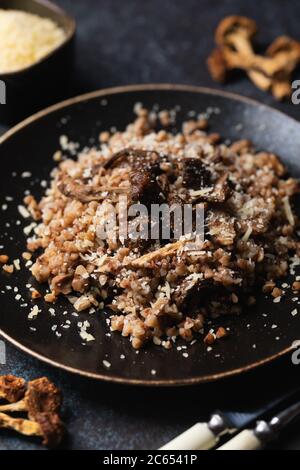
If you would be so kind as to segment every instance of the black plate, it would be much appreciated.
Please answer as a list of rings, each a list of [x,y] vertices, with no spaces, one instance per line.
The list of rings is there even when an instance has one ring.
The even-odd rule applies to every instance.
[[[218,379],[250,369],[274,359],[291,350],[292,341],[299,339],[300,323],[300,314],[294,316],[290,313],[298,304],[291,299],[296,296],[289,290],[280,303],[274,303],[259,294],[256,307],[240,317],[222,319],[221,324],[232,328],[230,337],[214,345],[209,352],[201,340],[188,348],[188,358],[183,357],[184,350],[173,349],[168,351],[153,345],[148,346],[137,354],[131,347],[128,340],[115,333],[108,335],[105,311],[92,315],[81,313],[79,319],[71,315],[70,305],[62,301],[55,307],[57,313],[55,317],[49,314],[50,305],[38,300],[41,312],[35,320],[27,321],[29,307],[20,307],[20,301],[15,300],[16,293],[5,286],[17,286],[26,303],[31,304],[25,284],[32,281],[26,269],[22,270],[11,276],[0,274],[0,297],[1,307],[0,324],[1,334],[9,341],[24,351],[55,366],[80,374],[95,378],[126,383],[164,385],[190,384]],[[72,141],[79,142],[81,147],[97,142],[99,132],[114,126],[121,129],[134,118],[133,107],[136,102],[141,102],[148,107],[158,104],[161,109],[178,107],[178,123],[185,119],[190,111],[201,112],[207,110],[211,113],[211,130],[218,132],[227,139],[250,138],[258,148],[276,152],[280,155],[294,176],[300,176],[299,150],[300,146],[300,124],[279,112],[247,99],[226,93],[203,88],[168,85],[146,85],[103,90],[61,103],[28,119],[10,131],[0,140],[1,166],[1,204],[7,204],[7,210],[0,210],[0,245],[5,245],[1,251],[16,259],[25,248],[23,228],[29,221],[16,225],[16,219],[21,219],[17,212],[17,205],[21,203],[24,192],[29,187],[38,198],[43,192],[39,181],[48,179],[49,171],[54,165],[52,157],[58,147],[59,137],[65,133]],[[76,322],[89,319],[92,333],[97,340],[82,346]],[[64,324],[68,318],[72,322],[69,329],[58,327],[61,337],[57,337],[51,326]],[[28,179],[19,177],[23,171],[30,171],[34,177]],[[108,370],[103,364],[104,359],[112,364]],[[7,195],[14,197],[14,201],[4,201]]]

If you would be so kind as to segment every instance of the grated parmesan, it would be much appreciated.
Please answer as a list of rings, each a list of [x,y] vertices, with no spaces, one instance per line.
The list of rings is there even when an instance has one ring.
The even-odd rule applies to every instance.
[[[65,39],[65,32],[53,20],[26,12],[14,10],[8,10],[0,9],[0,42],[1,46],[0,63],[0,73],[8,73],[23,69],[37,62],[48,54],[61,44]]]
[[[30,319],[30,320],[35,318],[40,312],[40,311],[37,305],[34,305],[34,306],[31,310],[28,315],[28,319]]]
[[[250,236],[252,232],[252,227],[249,225],[245,233],[242,238],[243,243],[244,242],[247,242],[248,241]]]
[[[23,218],[27,218],[30,217],[30,213],[28,211],[23,205],[18,205],[18,210],[20,214]]]
[[[288,221],[290,225],[294,226],[295,224],[294,216],[293,215],[290,204],[288,195],[287,197],[286,195],[283,199],[284,210]]]

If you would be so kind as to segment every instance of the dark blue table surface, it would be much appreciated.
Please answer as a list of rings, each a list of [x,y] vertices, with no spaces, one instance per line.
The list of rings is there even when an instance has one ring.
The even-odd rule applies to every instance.
[[[213,46],[213,30],[220,19],[229,14],[243,14],[254,18],[259,24],[258,41],[262,47],[267,46],[277,35],[287,34],[299,40],[300,2],[295,1],[271,0],[250,1],[228,0],[112,0],[58,0],[59,4],[76,17],[78,27],[75,70],[69,89],[64,92],[66,97],[101,88],[132,83],[163,82],[182,83],[218,87],[210,78],[205,63],[207,55]],[[217,384],[210,384],[189,388],[159,390],[103,384],[80,378],[49,367],[29,357],[7,344],[6,349],[7,360],[6,365],[0,365],[0,374],[11,373],[30,379],[44,375],[48,376],[63,389],[65,397],[64,415],[69,431],[69,437],[64,447],[70,449],[155,449],[172,437],[197,421],[206,418],[216,407],[246,407],[276,394],[283,388],[300,382],[300,366],[293,366],[289,357],[257,371]],[[287,102],[279,104],[269,95],[258,90],[245,78],[241,77],[223,87],[227,90],[251,97],[280,109],[296,118],[300,117],[300,107]],[[40,449],[38,442],[1,430],[0,435],[0,449]],[[272,447],[279,449],[300,449],[300,430],[294,425]],[[0,127],[0,132],[5,131],[5,126]]]

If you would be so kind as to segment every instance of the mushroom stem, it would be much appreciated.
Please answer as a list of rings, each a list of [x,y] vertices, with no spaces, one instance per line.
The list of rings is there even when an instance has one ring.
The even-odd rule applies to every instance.
[[[0,412],[18,412],[27,411],[27,405],[25,400],[23,399],[18,402],[1,405],[0,406]]]
[[[8,415],[4,413],[0,413],[0,428],[12,429],[24,435],[31,436],[43,436],[43,434],[40,425],[36,422],[25,419],[17,418],[13,418]]]
[[[248,76],[255,85],[259,88],[264,91],[268,91],[271,88],[272,84],[272,79],[268,77],[259,71],[257,70],[248,70],[247,72]]]
[[[237,33],[230,35],[228,39],[229,43],[224,45],[224,54],[227,61],[231,68],[238,68],[246,70],[254,70],[271,78],[282,71],[284,69],[292,63],[295,56],[295,51],[277,53],[274,57],[261,56],[254,53],[250,40],[237,32]],[[231,48],[226,46],[233,46],[236,50],[232,52]]]
[[[238,32],[234,33],[232,33],[227,39],[229,44],[234,46],[235,48],[240,54],[245,56],[246,58],[251,57],[255,54],[253,50],[252,45],[248,37]]]
[[[286,97],[288,97],[291,93],[291,87],[290,82],[288,78],[285,79],[276,81],[272,84],[272,92],[273,94],[276,99],[281,100]]]

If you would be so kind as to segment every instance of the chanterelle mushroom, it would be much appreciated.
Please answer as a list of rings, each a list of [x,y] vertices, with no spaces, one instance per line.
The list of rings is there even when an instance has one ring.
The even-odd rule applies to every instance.
[[[218,47],[213,50],[207,61],[208,67],[214,80],[222,82],[226,79],[228,71],[234,69],[242,69],[246,71],[249,77],[256,86],[263,90],[271,90],[274,96],[278,99],[282,99],[288,96],[291,91],[290,78],[292,72],[300,61],[300,43],[288,37],[282,36],[276,39],[272,45],[268,48],[264,56],[255,54],[251,41],[257,29],[254,21],[248,18],[240,16],[230,16],[223,19],[219,24],[216,30],[215,39]]]
[[[282,73],[284,70],[284,74],[290,74],[294,70],[295,66],[299,63],[300,57],[300,43],[287,36],[280,36],[273,41],[273,43],[267,48],[266,55],[271,58],[275,60],[276,66],[273,67],[273,74],[282,77]]]
[[[10,412],[23,411],[27,411],[30,418],[34,419],[36,414],[44,412],[49,412],[58,413],[61,407],[62,399],[60,390],[51,382],[45,377],[43,377],[38,379],[28,382],[26,393],[22,400],[12,403],[0,406],[0,411]]]
[[[6,414],[1,412],[0,415],[0,428],[3,428],[12,429],[24,435],[30,436],[34,435],[36,436],[41,435],[40,432],[40,426],[36,423],[26,419],[18,418],[13,418],[10,416]]]
[[[255,21],[243,16],[230,16],[223,19],[219,24],[217,28],[215,33],[215,37],[216,43],[220,46],[229,45],[235,50],[248,56],[252,54],[253,50],[251,44],[251,40],[257,31],[257,27]]]
[[[275,79],[271,85],[273,94],[278,100],[290,95],[291,89],[290,80],[291,82],[291,74],[298,64],[300,60],[300,43],[286,36],[280,36],[269,46],[266,52],[267,56],[273,59],[276,65],[275,71],[276,75]]]
[[[12,429],[24,435],[31,436],[43,437],[43,444],[51,448],[57,447],[60,443],[63,437],[65,429],[61,420],[56,413],[39,413],[36,417],[36,421],[20,418],[14,418],[4,413],[0,413],[0,428]]]
[[[260,56],[254,53],[251,41],[257,30],[256,23],[251,19],[241,16],[230,16],[223,19],[219,24],[216,30],[215,37],[216,42],[222,49],[224,56],[229,68],[235,68],[260,70],[269,76],[273,73],[274,63],[267,57]]]
[[[223,19],[219,24],[215,33],[215,40],[218,47],[212,51],[207,61],[208,67],[214,80],[221,82],[226,80],[228,72],[233,69],[242,69],[246,70],[249,76],[258,87],[265,89],[269,89],[270,85],[270,78],[264,79],[261,73],[253,70],[253,66],[257,64],[257,57],[259,61],[259,56],[255,56],[251,41],[257,30],[256,23],[252,20],[246,17],[240,16],[230,16]]]
[[[61,392],[54,384],[44,377],[28,382],[27,389],[25,393],[25,381],[12,376],[8,376],[10,384],[23,384],[22,394],[15,394],[14,397],[21,400],[14,402],[0,406],[0,427],[13,429],[25,435],[43,436],[43,444],[49,447],[56,447],[61,441],[65,430],[62,422],[59,416],[62,400]],[[27,412],[29,419],[13,418],[3,412]],[[0,383],[7,383],[7,376],[0,377]],[[13,396],[6,393],[5,399],[12,398]],[[6,386],[5,390],[10,388]]]
[[[24,379],[16,377],[12,375],[6,375],[4,376],[0,376],[0,398],[4,399],[10,403],[15,402],[19,400],[24,396],[26,388],[26,384]]]

